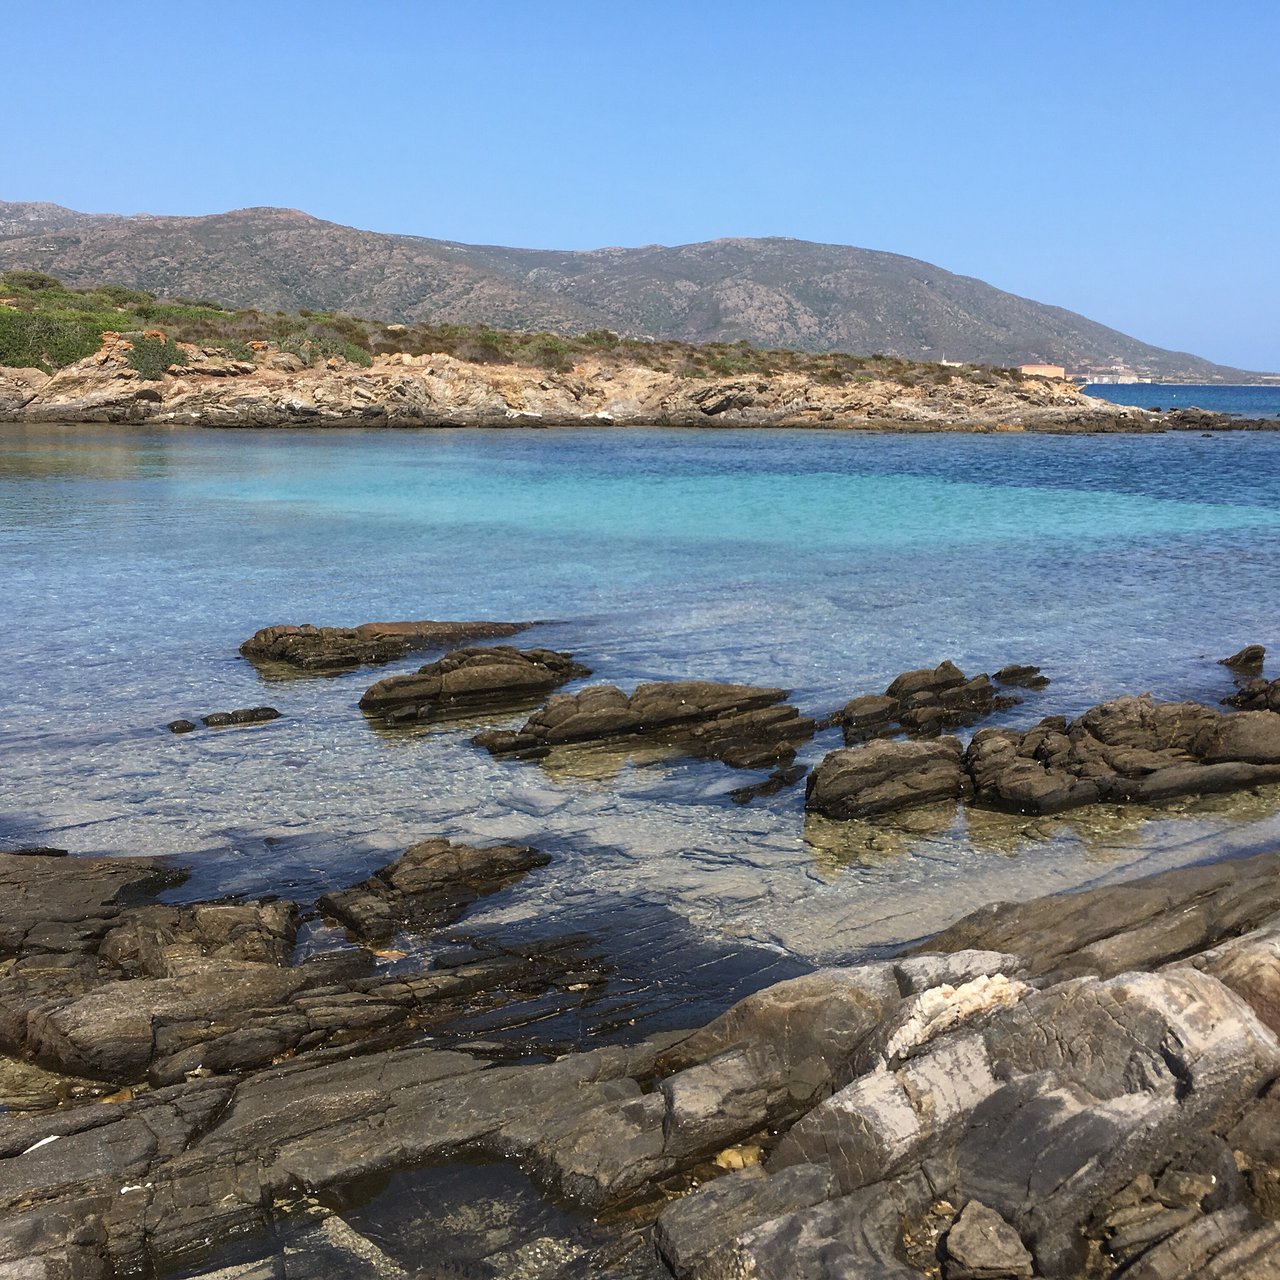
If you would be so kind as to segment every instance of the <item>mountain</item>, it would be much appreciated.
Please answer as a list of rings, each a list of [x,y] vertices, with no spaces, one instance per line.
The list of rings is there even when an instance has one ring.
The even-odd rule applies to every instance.
[[[78,286],[117,283],[165,296],[206,297],[245,308],[334,310],[404,322],[452,322],[571,333],[607,328],[625,335],[698,342],[746,340],[756,345],[1007,365],[1035,362],[1064,365],[1072,374],[1124,373],[1161,380],[1246,382],[1260,376],[1152,346],[1066,310],[1031,301],[921,261],[885,252],[781,238],[725,239],[690,245],[569,251],[524,250],[363,231],[320,220],[296,209],[254,208],[201,217],[87,215],[48,203],[0,203],[0,270],[30,267]]]

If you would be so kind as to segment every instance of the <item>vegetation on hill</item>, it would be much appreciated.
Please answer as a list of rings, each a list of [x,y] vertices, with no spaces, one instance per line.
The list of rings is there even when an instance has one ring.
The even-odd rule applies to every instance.
[[[301,311],[292,313],[229,308],[205,299],[159,299],[147,292],[110,284],[74,290],[50,275],[26,269],[0,273],[0,366],[35,367],[51,372],[95,353],[105,332],[117,332],[132,340],[131,364],[145,377],[158,379],[169,366],[186,362],[179,342],[221,349],[233,359],[253,360],[252,342],[269,342],[307,364],[334,357],[367,367],[375,355],[443,353],[465,361],[566,371],[586,356],[615,365],[637,365],[694,379],[795,373],[826,384],[884,378],[910,385],[947,384],[957,376],[989,385],[1022,380],[1017,370],[911,361],[889,356],[763,349],[746,342],[702,344],[625,338],[605,329],[572,336],[454,324],[388,324],[334,312]]]
[[[610,329],[624,337],[827,352],[883,352],[915,361],[960,360],[990,365],[1062,364],[1075,373],[1130,371],[1137,376],[1194,381],[1249,381],[1250,376],[1183,353],[1164,351],[1067,311],[1022,298],[922,261],[879,251],[777,238],[718,240],[692,245],[557,251],[474,245],[365,231],[315,219],[297,210],[258,208],[200,217],[86,215],[53,206],[0,203],[0,268],[37,268],[82,288],[109,278],[162,297],[213,297],[234,307],[376,316],[409,324],[451,324],[563,335]]]

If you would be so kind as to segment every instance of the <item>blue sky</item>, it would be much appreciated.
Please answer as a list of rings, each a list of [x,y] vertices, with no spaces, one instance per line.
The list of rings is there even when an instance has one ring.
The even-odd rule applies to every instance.
[[[894,250],[1081,313],[1150,341],[1245,367],[1280,371],[1280,88],[1280,4],[1167,0],[824,3],[492,1],[481,5],[220,0],[216,5],[0,0],[8,115],[0,136],[0,200],[48,200],[86,211],[196,214],[252,205],[286,205],[359,227],[467,241],[563,248],[686,242],[725,236],[781,235]]]

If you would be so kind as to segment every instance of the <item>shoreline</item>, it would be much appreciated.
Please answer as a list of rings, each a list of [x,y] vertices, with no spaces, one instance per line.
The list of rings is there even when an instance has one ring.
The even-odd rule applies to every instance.
[[[1238,418],[1191,408],[1158,413],[1086,396],[1072,383],[1000,370],[967,369],[963,374],[914,370],[899,376],[865,374],[831,381],[793,372],[705,377],[587,358],[567,370],[473,363],[443,355],[378,357],[367,367],[336,357],[306,368],[297,358],[263,343],[252,361],[231,358],[222,348],[176,344],[184,361],[148,378],[130,365],[130,341],[110,333],[98,353],[51,375],[35,369],[0,369],[0,423],[72,422],[268,429],[291,427],[465,428],[690,427],[823,429],[875,433],[947,433],[1150,434],[1171,431],[1280,430],[1280,420]]]

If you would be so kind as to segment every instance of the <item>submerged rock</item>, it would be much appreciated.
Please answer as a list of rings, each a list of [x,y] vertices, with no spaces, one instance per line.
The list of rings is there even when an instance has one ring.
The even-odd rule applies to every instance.
[[[554,696],[517,731],[485,731],[473,740],[494,754],[536,759],[558,746],[599,743],[636,738],[658,742],[695,757],[717,759],[735,768],[789,767],[799,746],[812,737],[817,724],[784,702],[786,690],[706,681],[643,682],[630,695],[613,685],[592,686],[577,693]]]
[[[1268,711],[1280,714],[1280,678],[1269,682],[1260,676],[1242,684],[1235,694],[1223,700],[1226,704],[1247,711]]]
[[[232,727],[263,723],[279,718],[281,714],[278,709],[268,706],[239,709],[227,712],[213,712],[199,718],[206,727],[213,728]],[[174,732],[183,732],[170,724],[170,729]],[[174,722],[180,724],[185,722]]]
[[[303,671],[319,671],[384,664],[418,650],[449,647],[472,640],[510,637],[534,624],[527,622],[480,622],[420,621],[366,623],[352,628],[282,625],[262,628],[240,646],[240,653],[254,662],[282,663]]]
[[[530,870],[550,863],[550,856],[525,845],[469,846],[438,838],[414,844],[399,858],[359,885],[321,897],[318,907],[341,922],[360,939],[384,938],[403,925],[429,929],[456,920],[471,902],[512,882]]]
[[[575,661],[571,654],[545,649],[522,650],[506,645],[455,649],[410,675],[388,677],[372,685],[360,699],[360,709],[383,718],[390,726],[486,711],[497,713],[529,706],[563,683],[590,675],[590,669]]]

